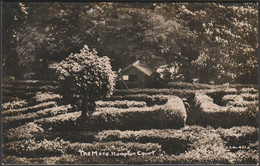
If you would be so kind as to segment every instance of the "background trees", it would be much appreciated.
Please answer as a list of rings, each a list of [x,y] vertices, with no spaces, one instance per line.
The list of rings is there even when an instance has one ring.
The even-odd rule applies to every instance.
[[[186,81],[190,81],[192,77],[199,77],[201,82],[208,82],[212,80],[218,83],[228,82],[247,83],[256,83],[258,65],[257,60],[257,7],[256,3],[219,4],[215,3],[106,3],[4,3],[4,13],[3,44],[4,72],[8,75],[14,75],[21,78],[26,73],[34,73],[33,78],[48,79],[48,65],[54,62],[59,62],[65,58],[72,52],[76,52],[86,44],[91,48],[96,48],[101,56],[109,56],[114,71],[125,67],[135,60],[140,60],[155,68],[161,65],[174,64],[180,67],[179,72],[184,74]],[[46,72],[45,77],[42,71]]]

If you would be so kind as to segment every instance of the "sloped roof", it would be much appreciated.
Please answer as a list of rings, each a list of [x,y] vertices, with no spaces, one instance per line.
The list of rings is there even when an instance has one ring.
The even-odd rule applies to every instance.
[[[144,64],[141,64],[139,60],[131,64],[121,71],[122,72],[127,71],[129,68],[134,67],[136,68],[145,74],[149,76],[153,73],[153,70],[152,69],[148,67],[143,65]]]

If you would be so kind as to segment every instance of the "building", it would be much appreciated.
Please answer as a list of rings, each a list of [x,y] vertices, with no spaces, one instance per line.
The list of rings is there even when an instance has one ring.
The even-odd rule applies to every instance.
[[[152,69],[145,65],[141,63],[139,62],[141,61],[136,61],[125,68],[118,73],[119,77],[119,87],[124,88],[149,88],[151,87],[153,83],[153,79],[151,77],[152,73],[154,72],[153,69]]]

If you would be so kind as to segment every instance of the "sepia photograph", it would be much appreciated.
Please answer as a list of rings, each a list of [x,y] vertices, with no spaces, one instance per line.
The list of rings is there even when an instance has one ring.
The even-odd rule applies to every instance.
[[[215,164],[259,164],[258,115],[259,107],[258,74],[258,2],[125,2],[1,2],[2,15],[1,96],[2,164],[30,165],[85,164]]]

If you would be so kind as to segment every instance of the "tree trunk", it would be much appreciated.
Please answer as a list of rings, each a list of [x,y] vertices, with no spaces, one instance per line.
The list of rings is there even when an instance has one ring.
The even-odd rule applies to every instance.
[[[86,117],[87,109],[87,94],[85,94],[83,98],[81,109],[82,110],[82,114],[80,115],[83,117],[81,118]]]

